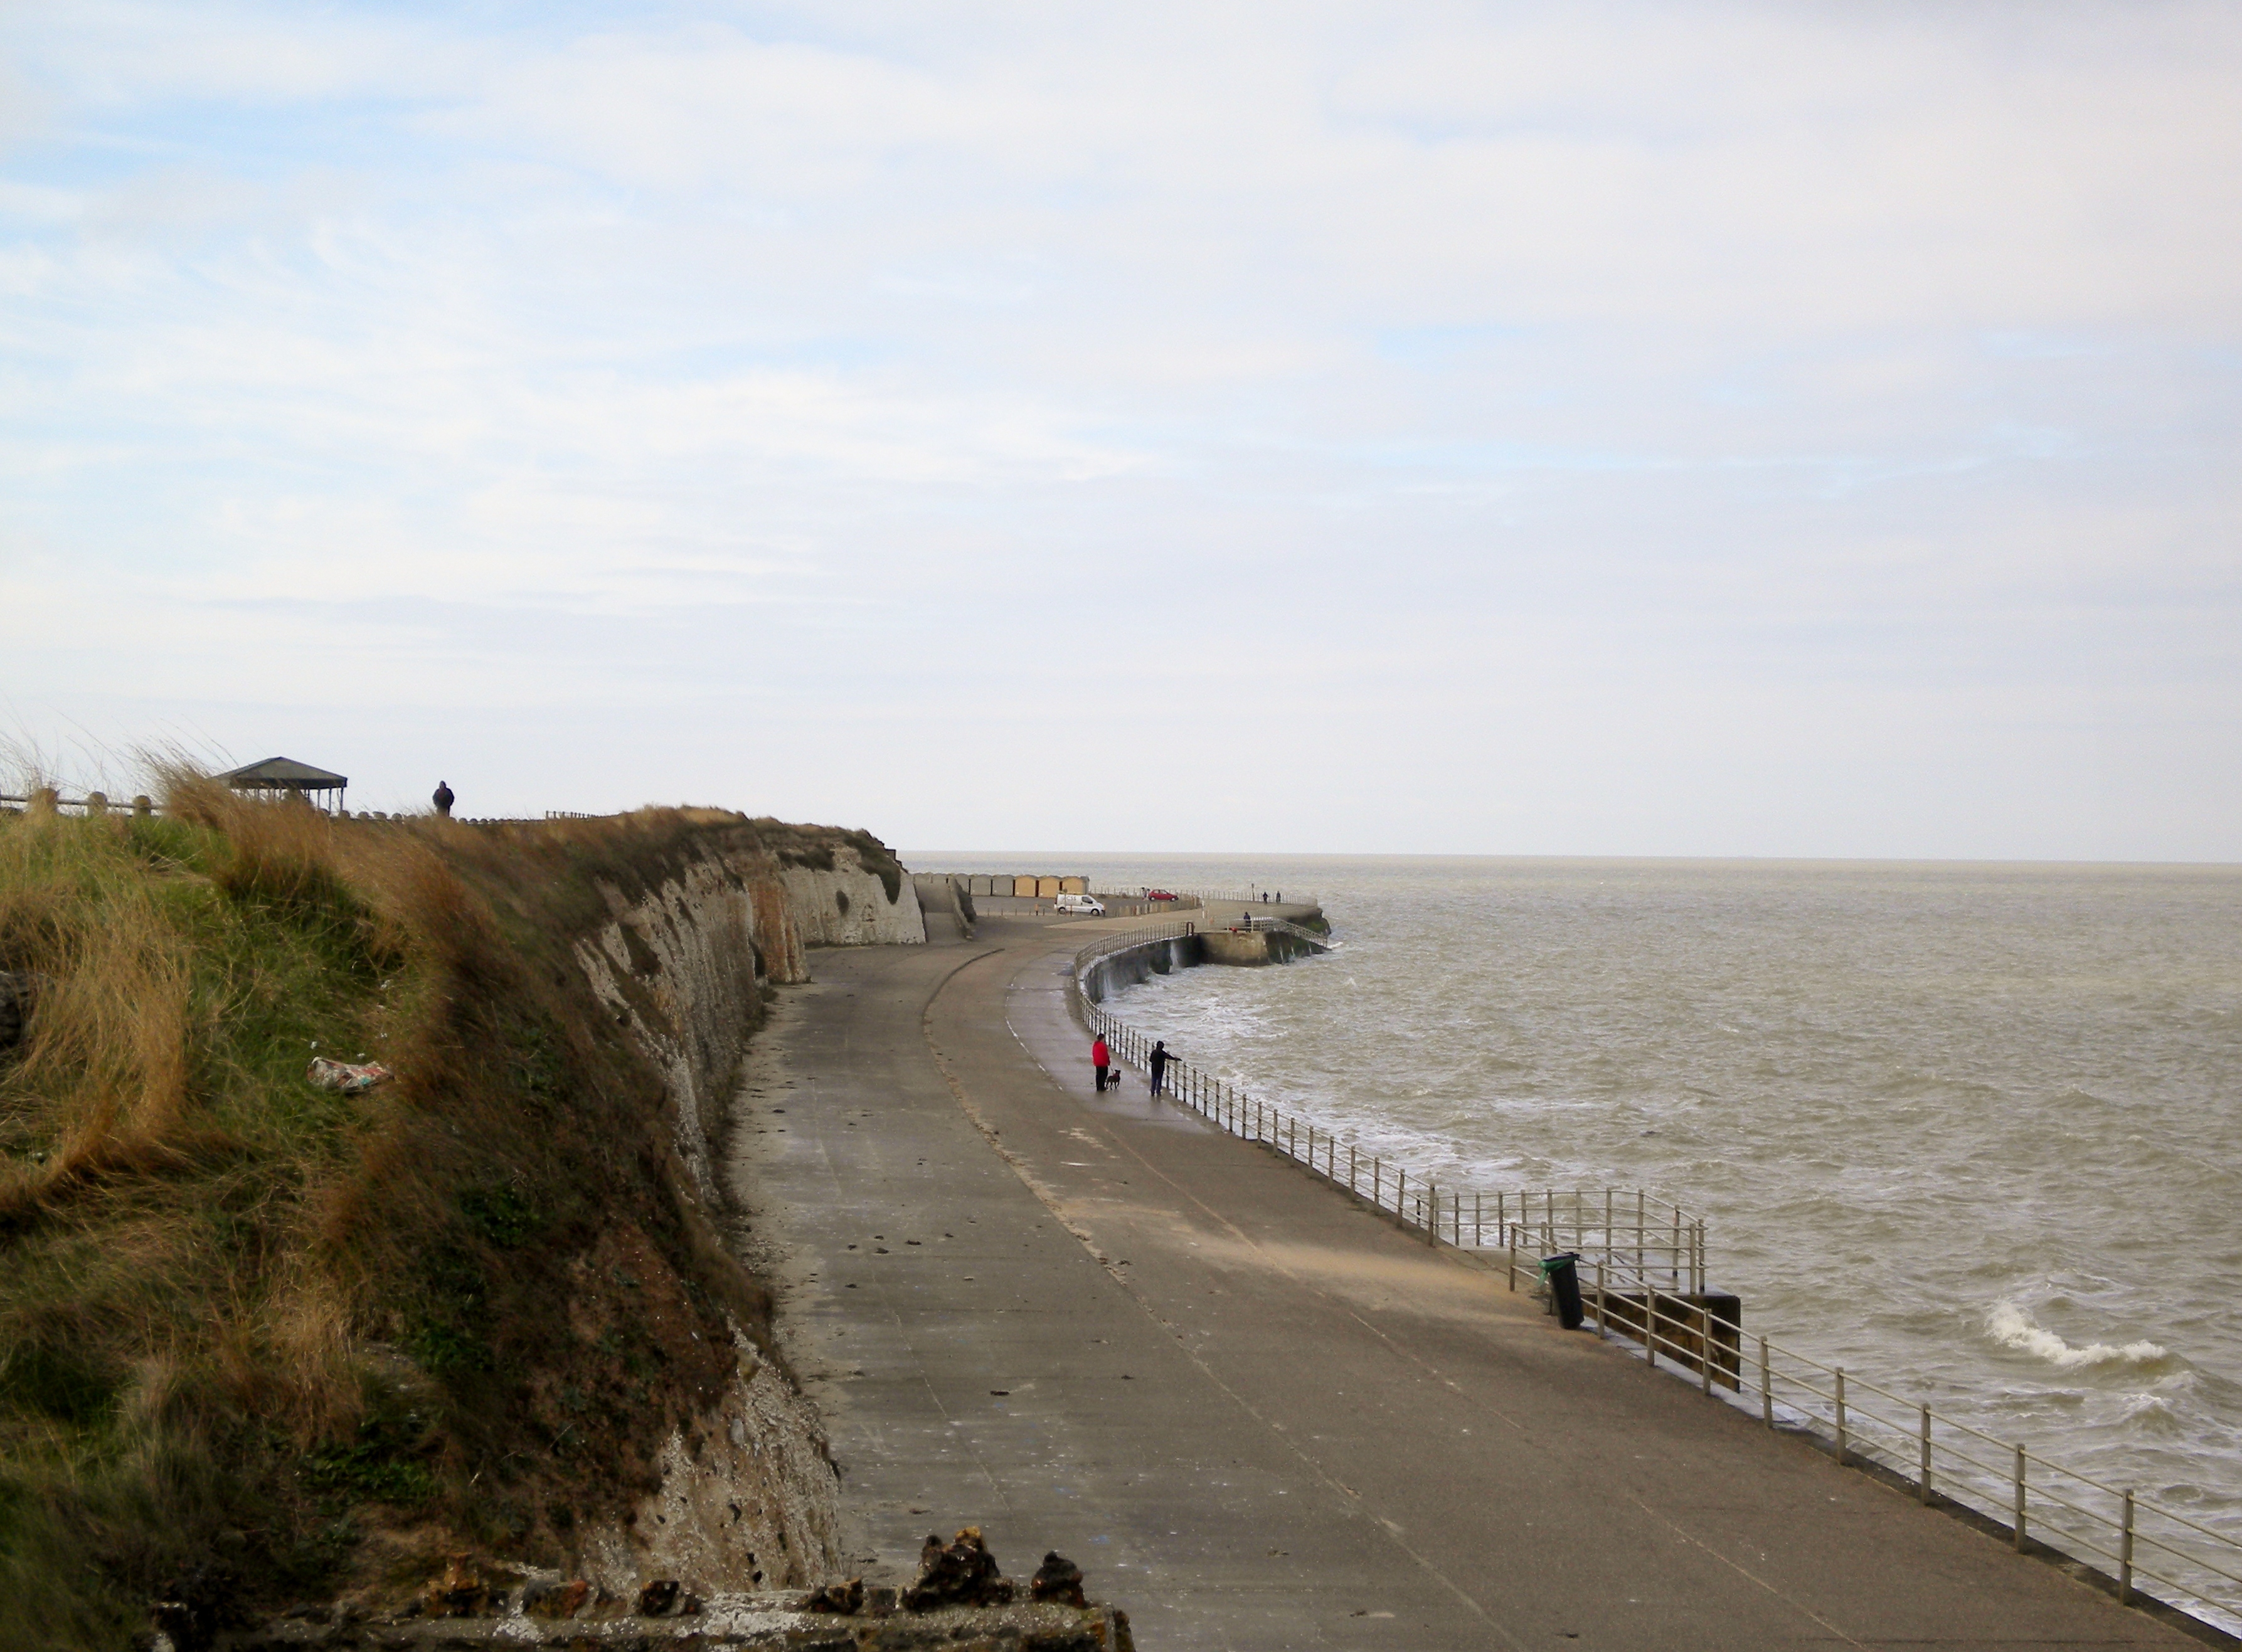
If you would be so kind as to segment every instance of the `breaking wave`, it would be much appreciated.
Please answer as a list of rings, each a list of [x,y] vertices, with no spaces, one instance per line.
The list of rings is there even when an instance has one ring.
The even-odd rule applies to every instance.
[[[2041,1358],[2057,1368],[2068,1370],[2111,1365],[2146,1366],[2169,1359],[2168,1352],[2162,1345],[2145,1340],[2121,1345],[2097,1342],[2075,1347],[2057,1334],[2037,1326],[2024,1311],[2006,1301],[1997,1304],[1989,1316],[1987,1330],[1996,1342]]]

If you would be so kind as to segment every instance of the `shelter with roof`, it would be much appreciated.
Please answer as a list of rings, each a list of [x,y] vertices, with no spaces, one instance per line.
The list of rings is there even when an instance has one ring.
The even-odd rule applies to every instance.
[[[347,777],[292,759],[276,756],[227,772],[218,777],[232,789],[266,794],[294,794],[303,800],[335,811],[341,810]]]

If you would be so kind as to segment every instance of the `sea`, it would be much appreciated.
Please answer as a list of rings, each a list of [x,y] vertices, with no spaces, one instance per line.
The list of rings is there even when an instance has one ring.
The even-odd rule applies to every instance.
[[[913,870],[1084,873],[1097,889],[1257,887],[1320,901],[1340,948],[1281,968],[1186,970],[1122,991],[1107,1007],[1221,1078],[1447,1185],[1494,1188],[1643,1187],[1706,1219],[1711,1286],[1742,1297],[1747,1328],[2242,1538],[2242,867],[2209,866],[1000,854],[905,856]]]

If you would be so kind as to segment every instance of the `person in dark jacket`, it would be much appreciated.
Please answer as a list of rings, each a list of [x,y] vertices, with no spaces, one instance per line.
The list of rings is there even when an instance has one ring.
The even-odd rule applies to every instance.
[[[1151,1093],[1156,1097],[1162,1093],[1166,1067],[1174,1058],[1167,1051],[1164,1041],[1157,1041],[1148,1058]]]
[[[437,813],[441,817],[449,819],[455,797],[446,782],[440,781],[433,796],[432,800]]]
[[[1094,1039],[1091,1053],[1095,1072],[1096,1090],[1101,1093],[1106,1090],[1109,1081],[1110,1053],[1107,1043],[1101,1035]]]

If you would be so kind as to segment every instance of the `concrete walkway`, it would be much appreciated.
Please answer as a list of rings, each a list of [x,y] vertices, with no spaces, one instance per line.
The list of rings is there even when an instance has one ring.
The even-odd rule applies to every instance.
[[[1144,1649],[1937,1646],[2194,1646],[2185,1636],[1875,1482],[1577,1332],[1272,1156],[1149,1098],[1133,1074],[1117,1096],[1091,1094],[1085,1040],[1066,1013],[1066,961],[1099,927],[987,922],[970,943],[816,954],[816,985],[789,991],[744,1083],[732,1160],[792,1360],[829,1422],[859,1560],[875,1578],[905,1574],[924,1535],[977,1522],[1009,1573],[1023,1576],[1053,1547],[1084,1566],[1093,1591],[1128,1608]]]

